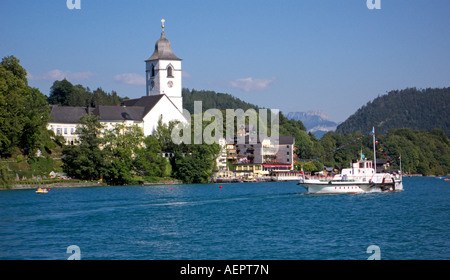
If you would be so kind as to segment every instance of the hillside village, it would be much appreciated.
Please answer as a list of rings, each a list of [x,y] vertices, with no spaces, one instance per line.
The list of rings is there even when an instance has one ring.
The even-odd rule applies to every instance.
[[[166,37],[163,24],[161,36],[155,45],[155,49],[150,58],[146,60],[146,96],[135,99],[125,100],[118,106],[109,106],[101,105],[94,107],[81,107],[50,105],[51,109],[48,129],[52,131],[57,135],[62,136],[66,145],[77,145],[79,141],[77,130],[83,117],[90,114],[97,116],[104,130],[104,135],[108,131],[112,131],[117,124],[127,127],[136,126],[141,128],[145,136],[154,134],[160,120],[167,125],[171,122],[181,122],[186,123],[190,121],[183,114],[183,106],[181,64],[181,59],[174,54],[170,42]],[[255,127],[247,126],[238,128],[234,139],[227,140],[223,139],[219,140],[221,150],[216,159],[216,166],[214,179],[220,181],[248,181],[271,180],[298,180],[299,172],[294,170],[297,159],[295,152],[295,140],[293,136],[280,136],[278,143],[273,143],[269,138],[263,139],[257,137],[257,141],[249,141],[256,133]],[[161,154],[166,158],[172,155],[174,151],[165,151]],[[245,137],[245,142],[239,141],[238,137]]]
[[[300,176],[300,163],[307,172],[330,172],[345,167],[361,153],[368,155],[371,142],[361,136],[368,131],[354,130],[345,134],[329,132],[318,138],[309,132],[302,122],[290,119],[279,113],[280,136],[276,139],[258,136],[258,129],[249,124],[236,127],[234,137],[217,139],[218,145],[210,147],[190,145],[175,146],[167,140],[170,136],[169,128],[175,123],[189,124],[193,121],[185,113],[183,106],[191,108],[194,100],[205,100],[206,109],[215,108],[224,111],[229,106],[245,110],[259,107],[236,99],[230,95],[206,91],[191,91],[182,87],[182,76],[181,59],[174,54],[171,44],[166,37],[163,24],[160,38],[156,41],[153,53],[145,62],[146,91],[144,96],[135,99],[121,98],[114,91],[107,105],[99,100],[75,105],[59,101],[70,96],[52,96],[57,86],[75,89],[79,93],[81,85],[74,86],[66,80],[56,81],[48,98],[36,89],[28,86],[25,69],[19,65],[19,60],[12,56],[4,58],[0,66],[2,83],[6,86],[0,92],[0,97],[7,101],[3,104],[0,119],[4,125],[0,129],[0,155],[2,159],[0,170],[0,185],[10,186],[12,181],[26,180],[25,172],[28,177],[55,176],[88,180],[106,179],[109,184],[127,184],[154,178],[175,178],[186,183],[202,183],[210,181],[227,182],[283,181],[298,180]],[[399,168],[398,156],[402,153],[404,170],[408,173],[417,173],[425,175],[447,175],[450,171],[448,138],[441,129],[432,129],[427,118],[422,118],[428,124],[427,131],[413,131],[407,125],[400,128],[394,126],[378,139],[388,150],[378,147],[377,157],[388,166]],[[137,130],[135,139],[119,137],[105,146],[109,153],[104,155],[98,150],[99,144],[82,148],[94,153],[95,160],[84,162],[87,166],[80,169],[78,156],[83,155],[81,149],[72,148],[81,145],[80,131],[89,115],[99,122],[99,137],[112,137],[118,128],[123,132]],[[406,104],[409,99],[420,95],[436,93],[448,98],[448,89],[430,89],[428,93],[407,90],[408,96],[401,101]],[[92,95],[98,99],[107,94],[99,89]],[[360,145],[349,145],[356,139],[362,140]],[[398,97],[394,91],[388,97]],[[364,110],[358,110],[351,120]],[[135,141],[133,148],[127,141]],[[71,174],[61,174],[61,169]],[[365,109],[372,107],[370,101]],[[415,129],[424,129],[416,124]],[[164,125],[164,132],[158,131]],[[81,99],[72,95],[71,99]],[[118,150],[123,145],[126,149]]]

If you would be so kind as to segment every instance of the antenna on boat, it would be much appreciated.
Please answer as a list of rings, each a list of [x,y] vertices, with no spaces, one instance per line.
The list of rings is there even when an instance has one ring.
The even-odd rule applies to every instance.
[[[376,158],[376,153],[375,138],[375,130],[374,126],[372,130],[373,138],[373,144],[374,160],[374,167],[375,173],[377,173]]]

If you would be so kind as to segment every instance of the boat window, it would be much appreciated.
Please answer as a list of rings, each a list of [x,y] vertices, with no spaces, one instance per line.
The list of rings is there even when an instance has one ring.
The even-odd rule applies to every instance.
[[[360,163],[359,166],[359,168],[364,168],[364,163]]]

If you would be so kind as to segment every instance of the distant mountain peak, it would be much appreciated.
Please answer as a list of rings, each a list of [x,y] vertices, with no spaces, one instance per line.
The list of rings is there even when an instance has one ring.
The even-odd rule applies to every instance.
[[[335,122],[328,120],[328,116],[325,112],[318,110],[314,111],[313,110],[305,112],[290,112],[285,116],[289,119],[299,120],[303,122],[303,123],[307,129],[307,131],[313,133],[319,138],[324,134],[329,131],[334,131],[338,124]]]
[[[326,120],[328,120],[329,119],[327,114],[323,111],[319,110],[310,110],[312,111],[308,111],[303,114],[305,114],[309,116],[318,116],[323,119]]]

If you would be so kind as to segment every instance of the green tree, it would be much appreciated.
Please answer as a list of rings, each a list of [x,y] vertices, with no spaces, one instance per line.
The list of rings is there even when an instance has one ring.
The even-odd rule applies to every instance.
[[[0,153],[3,158],[11,155],[13,149],[19,145],[19,144],[24,123],[24,106],[28,85],[26,77],[26,70],[20,66],[18,59],[12,56],[4,57],[0,65]]]
[[[8,167],[1,162],[0,162],[0,187],[7,188],[12,184],[13,180],[13,179],[10,172],[8,172]]]
[[[116,125],[114,129],[108,132],[104,137],[105,142],[103,150],[102,150],[105,162],[105,171],[103,177],[106,182],[110,185],[122,185],[129,184],[132,180],[135,174],[135,160],[136,154],[139,150],[144,138],[142,129],[136,126],[127,127],[123,125]]]
[[[73,85],[66,79],[61,80],[63,81],[55,81],[52,86],[50,92],[48,99],[49,104],[52,104],[64,106],[69,106],[69,96],[71,96],[75,90]]]
[[[25,155],[34,155],[38,147],[41,137],[46,130],[46,126],[49,116],[49,107],[48,109],[46,98],[38,89],[29,87],[26,75],[26,71],[20,64],[20,60],[12,56],[4,57],[0,65],[0,157],[7,157],[11,156],[15,148],[19,147]]]
[[[47,132],[47,125],[50,115],[50,109],[48,106],[47,99],[37,88],[32,88],[26,97],[24,106],[25,110],[24,115],[24,120],[22,134],[20,141],[20,146],[25,150],[25,154],[29,154],[34,155],[36,150],[40,148],[40,146],[50,142],[50,136]]]
[[[65,146],[63,150],[63,170],[70,176],[74,176],[77,178],[85,180],[95,180],[103,177],[105,173],[105,165],[104,156],[102,152],[101,147],[105,140],[101,136],[102,125],[101,125],[97,116],[91,114],[84,116],[81,120],[81,124],[78,129],[79,138],[80,142],[79,145],[71,146]]]
[[[169,164],[166,159],[161,156],[162,150],[158,140],[155,136],[149,134],[144,140],[144,147],[140,147],[136,152],[135,165],[137,175],[150,178],[159,177],[170,176],[170,174],[166,174],[167,166]]]
[[[182,157],[178,157],[175,161],[176,165],[176,169],[175,176],[179,179],[186,183],[206,183],[209,177],[209,174],[205,167],[204,163],[201,158],[195,157],[191,155],[187,155]]]
[[[128,99],[127,97],[122,98],[117,95],[117,92],[113,91],[110,93],[105,92],[102,88],[98,88],[92,92],[88,87],[84,87],[81,85],[74,85],[66,79],[61,80],[63,81],[55,81],[52,86],[48,100],[50,104],[65,106],[69,106],[96,107],[100,105],[120,105],[123,100]]]

